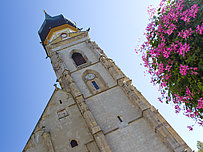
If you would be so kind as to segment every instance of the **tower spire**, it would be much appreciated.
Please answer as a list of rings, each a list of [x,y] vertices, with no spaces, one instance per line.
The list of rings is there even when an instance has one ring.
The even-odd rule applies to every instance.
[[[45,19],[52,18],[52,16],[51,16],[48,14],[47,14],[45,10],[43,11],[45,14]]]

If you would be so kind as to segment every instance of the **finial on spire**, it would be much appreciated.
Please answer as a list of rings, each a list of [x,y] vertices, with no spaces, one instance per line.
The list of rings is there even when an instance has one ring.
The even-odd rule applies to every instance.
[[[50,18],[52,17],[48,14],[47,14],[45,10],[42,11],[45,13],[45,19]]]

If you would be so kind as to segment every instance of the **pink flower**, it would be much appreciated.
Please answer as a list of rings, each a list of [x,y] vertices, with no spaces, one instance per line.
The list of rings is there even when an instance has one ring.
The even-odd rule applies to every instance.
[[[185,41],[188,37],[189,39],[189,36],[193,33],[195,32],[191,30],[193,29],[190,28],[189,30],[184,30],[186,31],[181,30],[181,32],[179,32],[178,36],[179,36],[185,39]]]
[[[189,22],[190,21],[190,17],[191,17],[195,18],[196,16],[197,11],[198,13],[198,8],[200,8],[196,5],[198,4],[193,4],[195,5],[191,6],[191,9],[189,9],[185,10],[182,14],[181,12],[181,19],[185,21],[185,22]]]
[[[193,92],[192,94],[188,87],[187,85],[186,88],[186,94],[189,95],[191,96],[189,97],[193,96]]]
[[[181,108],[180,109],[179,105],[175,105],[175,112],[178,113],[180,112]]]
[[[180,47],[178,51],[177,49],[177,53],[179,53],[181,55],[185,56],[185,52],[186,54],[188,52],[190,48],[190,44],[185,43],[183,46],[181,42],[179,43]]]
[[[180,74],[185,75],[187,74],[187,70],[189,70],[188,66],[180,64],[179,70],[180,68]]]
[[[146,31],[150,31],[154,28],[155,24],[154,20],[153,22],[149,23],[146,29]]]
[[[190,14],[189,15],[194,18],[196,17],[196,13],[198,12],[198,8],[199,8],[197,4],[193,4],[195,5],[191,6],[191,10],[189,12]]]
[[[178,0],[178,1],[175,6],[177,10],[182,11],[182,10],[184,6],[185,5],[181,3],[183,3],[183,0]]]
[[[199,73],[192,71],[191,70],[191,75],[195,74],[196,75]]]
[[[197,27],[196,32],[202,34],[203,32],[203,22],[201,25],[201,28],[199,24]]]
[[[203,121],[202,120],[198,120],[198,123],[201,127],[203,125]]]
[[[196,69],[197,71],[197,67],[192,68],[194,67],[189,68],[191,69],[191,75],[195,74],[196,75],[199,73],[195,72]],[[193,70],[194,70],[194,71],[193,71]]]
[[[171,66],[167,65],[165,69],[165,70],[169,72],[172,66],[171,64]]]
[[[177,50],[178,46],[178,44],[172,43],[170,49],[171,47],[171,51],[175,52]],[[178,43],[179,43],[179,42],[178,41]]]
[[[183,99],[183,97],[176,94],[174,94],[176,98],[174,102],[177,103],[178,100],[180,103],[181,103]]]
[[[164,79],[168,80],[172,75],[168,75],[166,74],[164,78]]]
[[[175,24],[171,23],[173,24],[170,24],[167,30],[165,30],[165,33],[168,33],[166,34],[171,35],[175,29],[177,29]]]
[[[197,109],[203,109],[203,99],[201,97],[198,101]]]
[[[142,56],[142,60],[144,61],[144,66],[147,67],[149,66],[149,62],[147,57],[144,53]]]
[[[163,51],[163,55],[165,58],[169,58],[170,53],[170,49],[168,48],[166,48],[168,49]]]
[[[189,22],[190,20],[190,16],[188,15],[189,11],[190,10],[188,10],[184,11],[181,15],[182,17],[180,18],[186,22]]]
[[[163,81],[162,84],[163,87],[166,87],[167,83],[166,81]]]
[[[159,96],[158,100],[162,103],[163,103],[163,102]]]
[[[135,53],[138,54],[137,48],[136,50],[135,48]]]
[[[187,85],[186,88],[186,94],[189,95],[190,95],[190,91]]]
[[[149,15],[151,19],[155,14],[156,12],[156,8],[152,8],[152,5],[149,5],[147,8],[148,15]]]
[[[191,113],[193,111],[191,109],[187,109],[186,111],[187,113]]]
[[[198,116],[198,112],[194,112],[194,115],[197,116]]]
[[[160,63],[158,67],[158,72],[159,74],[163,73],[163,68],[164,70],[163,65],[163,63]]]
[[[189,127],[189,131],[192,131],[194,129],[190,126],[187,126],[188,129]]]

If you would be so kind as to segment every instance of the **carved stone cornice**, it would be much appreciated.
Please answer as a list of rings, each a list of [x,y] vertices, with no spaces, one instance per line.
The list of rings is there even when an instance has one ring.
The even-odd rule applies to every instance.
[[[121,71],[115,64],[112,59],[108,58],[105,56],[101,56],[100,59],[100,61],[104,67],[108,70],[110,74],[113,78],[113,79],[117,81],[117,80],[122,78],[126,76],[121,72]]]
[[[63,50],[64,49],[78,43],[80,41],[78,40],[83,41],[84,37],[86,42],[86,40],[89,40],[88,32],[86,31],[82,32],[80,32],[82,33],[76,36],[71,37],[65,40],[57,42],[58,43],[50,44],[46,45],[45,47],[48,53],[50,50],[51,52]]]
[[[93,52],[97,54],[99,56],[106,56],[102,49],[101,49],[95,41],[93,41],[87,40],[89,41],[85,41],[88,47],[92,50],[93,50]]]

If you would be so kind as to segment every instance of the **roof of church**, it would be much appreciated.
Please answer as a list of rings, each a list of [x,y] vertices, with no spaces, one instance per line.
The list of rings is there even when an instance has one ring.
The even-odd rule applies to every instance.
[[[66,24],[68,24],[76,28],[76,24],[71,21],[63,16],[62,14],[58,15],[53,17],[48,14],[44,11],[45,13],[45,19],[38,32],[39,35],[42,42],[44,42],[44,41],[46,38],[50,30],[55,27]]]

